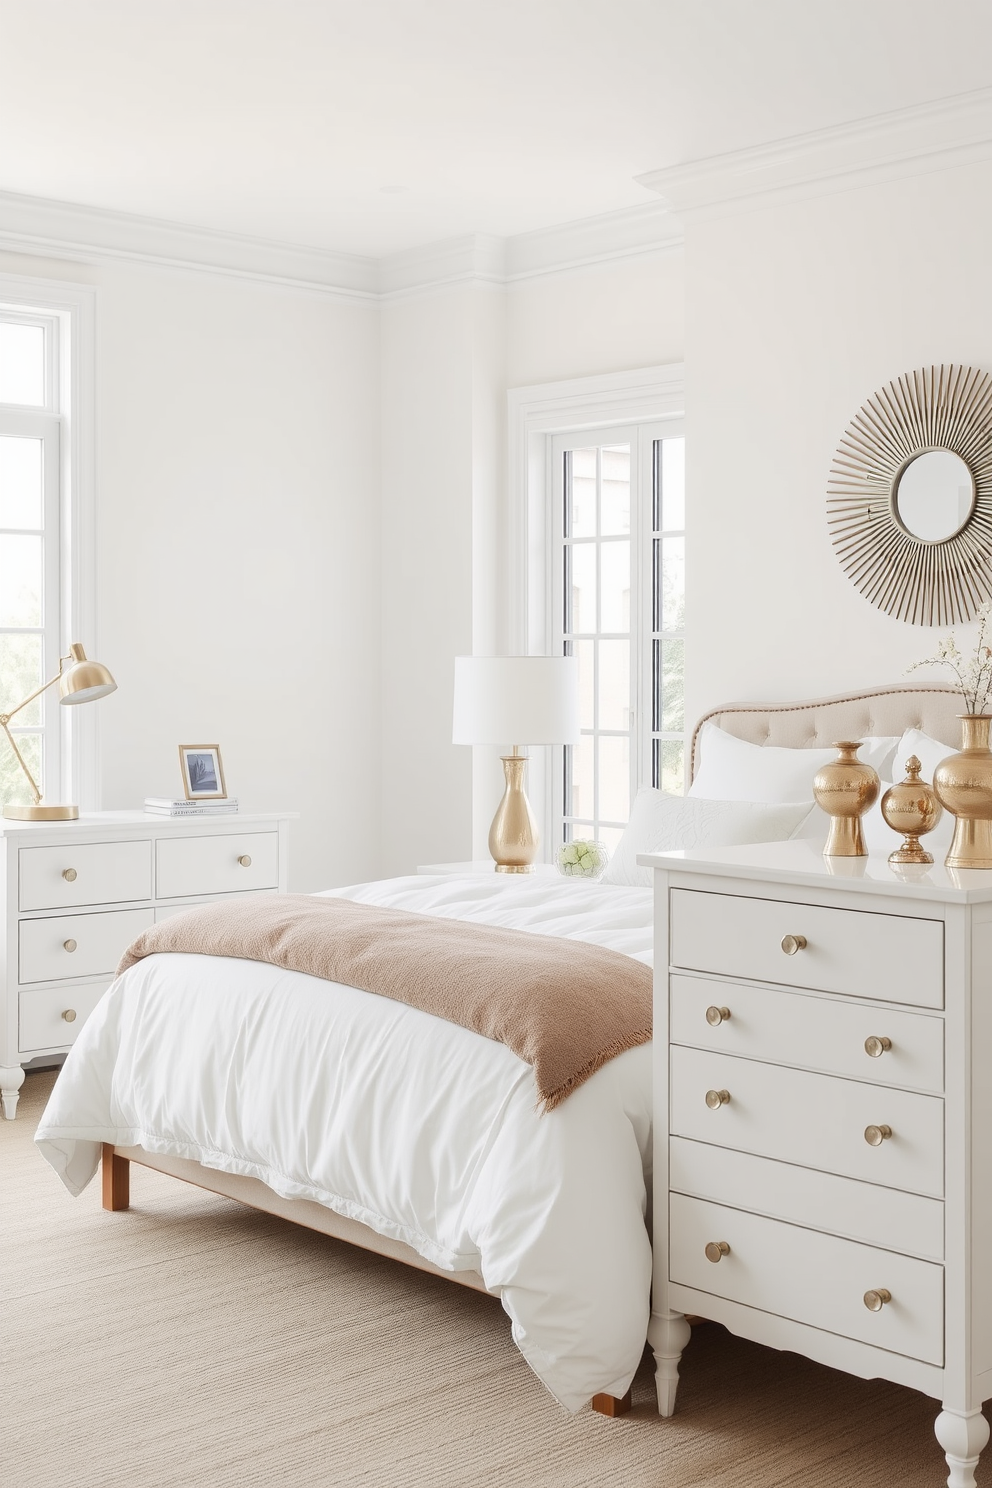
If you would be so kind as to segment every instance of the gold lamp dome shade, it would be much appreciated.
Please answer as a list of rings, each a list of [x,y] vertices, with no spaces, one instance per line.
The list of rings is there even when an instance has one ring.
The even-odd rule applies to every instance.
[[[116,690],[117,684],[109,670],[100,663],[87,658],[83,646],[74,642],[70,647],[71,663],[64,668],[59,679],[60,701],[63,705],[72,705],[92,701],[105,696]]]

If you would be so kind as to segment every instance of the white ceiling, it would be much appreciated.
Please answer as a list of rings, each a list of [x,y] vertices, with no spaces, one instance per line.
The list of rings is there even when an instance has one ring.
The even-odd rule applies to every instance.
[[[992,4],[985,0],[620,0],[0,0],[0,189],[290,243],[377,257],[465,233],[507,236],[657,200],[633,178],[641,173],[992,85]]]

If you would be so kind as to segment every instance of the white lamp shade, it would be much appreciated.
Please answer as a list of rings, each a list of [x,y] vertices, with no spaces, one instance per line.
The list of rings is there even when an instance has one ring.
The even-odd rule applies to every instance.
[[[455,657],[453,742],[459,744],[531,745],[576,743],[580,737],[579,716],[578,662],[573,657],[464,657]]]

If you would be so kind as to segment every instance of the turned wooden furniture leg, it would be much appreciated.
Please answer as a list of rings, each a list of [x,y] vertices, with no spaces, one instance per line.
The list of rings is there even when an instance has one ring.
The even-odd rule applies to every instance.
[[[617,1417],[625,1414],[631,1409],[632,1401],[632,1391],[628,1390],[623,1397],[618,1398],[602,1393],[592,1396],[591,1406],[594,1411],[609,1417]]]
[[[111,1211],[120,1211],[127,1210],[129,1206],[129,1160],[116,1154],[111,1144],[104,1144],[102,1154],[102,1203],[104,1208]]]
[[[935,1435],[944,1452],[949,1470],[948,1488],[976,1488],[975,1472],[981,1452],[989,1440],[991,1429],[980,1409],[966,1413],[952,1412],[944,1408],[935,1421]]]
[[[664,1418],[674,1415],[676,1393],[678,1384],[678,1367],[682,1352],[691,1335],[690,1325],[682,1314],[672,1313],[665,1315],[652,1312],[648,1329],[648,1340],[653,1350],[656,1362],[656,1380],[659,1412]]]
[[[20,1091],[25,1078],[25,1070],[19,1066],[10,1067],[0,1067],[0,1091],[4,1117],[9,1120],[14,1120]]]

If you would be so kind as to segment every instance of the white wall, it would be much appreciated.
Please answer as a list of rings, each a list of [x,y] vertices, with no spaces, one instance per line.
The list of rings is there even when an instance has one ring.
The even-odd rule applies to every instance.
[[[219,743],[230,789],[247,809],[299,811],[291,836],[290,888],[304,890],[375,875],[379,849],[379,709],[378,308],[214,275],[184,273],[126,263],[81,266],[0,254],[0,271],[86,282],[97,286],[97,636],[78,637],[113,670],[120,688],[100,708],[102,806],[108,809],[137,806],[146,794],[177,791],[179,742]]]
[[[686,232],[688,508],[687,674],[689,717],[728,700],[812,697],[863,685],[901,681],[909,663],[932,652],[935,632],[891,619],[858,595],[834,555],[826,524],[825,496],[829,469],[842,432],[868,395],[899,374],[924,365],[954,362],[992,369],[992,285],[987,256],[992,214],[988,165],[975,165],[830,196],[747,211],[727,219],[689,223]],[[916,673],[949,683],[949,673]]]

